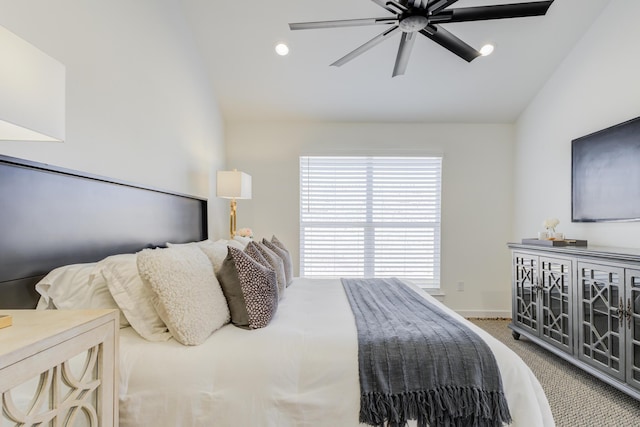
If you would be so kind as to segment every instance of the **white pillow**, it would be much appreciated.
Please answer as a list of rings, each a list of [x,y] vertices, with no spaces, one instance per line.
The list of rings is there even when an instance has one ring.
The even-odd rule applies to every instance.
[[[119,322],[120,328],[128,327],[130,324],[123,312],[118,305],[111,294],[106,282],[101,273],[93,274],[89,285],[91,291],[87,299],[82,306],[73,307],[77,309],[83,308],[90,309],[101,309],[103,308],[118,309],[119,313]]]
[[[37,303],[36,310],[40,310],[55,309],[54,305],[47,302],[47,301],[44,296],[40,296],[40,297]]]
[[[245,245],[237,240],[228,240],[227,242],[226,240],[226,245],[232,247],[242,250],[244,249]]]
[[[228,251],[227,244],[219,241],[214,242],[210,242],[198,245],[199,248],[203,251],[210,261],[213,266],[214,272],[217,274],[221,267],[223,262],[227,255]]]
[[[153,293],[149,287],[145,285],[138,272],[137,263],[137,254],[122,254],[108,257],[99,262],[96,266],[96,279],[104,281],[114,299],[135,331],[144,338],[150,341],[166,341],[172,336],[156,311],[152,303]]]
[[[248,237],[245,237],[236,235],[233,240],[236,241],[240,242],[243,246],[243,250],[245,248],[248,243],[252,241],[252,239]]]
[[[230,314],[225,297],[213,271],[212,265],[207,257],[199,248],[186,246],[161,249],[145,249],[138,254],[137,262],[140,275],[154,292],[153,302],[156,309],[176,340],[185,345],[198,345],[205,341],[213,332],[229,322]]]
[[[167,242],[166,245],[167,247],[171,247],[190,246],[204,244],[211,242],[208,238],[204,240],[185,243],[175,243]]]
[[[35,289],[41,295],[42,305],[46,308],[73,309],[82,304],[87,300],[89,291],[89,283],[96,263],[85,263],[63,266],[55,269],[50,272],[36,284]]]
[[[36,309],[115,309],[119,308],[109,291],[104,281],[98,279],[95,274],[96,262],[63,266],[53,270],[39,282],[35,285],[36,290],[41,296]],[[120,328],[130,325],[120,311]]]

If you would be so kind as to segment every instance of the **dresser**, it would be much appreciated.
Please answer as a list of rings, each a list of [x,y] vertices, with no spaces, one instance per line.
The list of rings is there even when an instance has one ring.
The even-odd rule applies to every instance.
[[[0,329],[0,394],[2,398],[2,412],[0,416],[0,426],[22,425],[27,426],[37,425],[76,426],[118,426],[118,339],[119,327],[117,310],[0,310],[0,315],[12,315],[12,326]]]
[[[523,336],[633,397],[640,400],[640,250],[609,247],[551,247],[510,243],[512,258],[512,321],[510,327],[516,340]]]

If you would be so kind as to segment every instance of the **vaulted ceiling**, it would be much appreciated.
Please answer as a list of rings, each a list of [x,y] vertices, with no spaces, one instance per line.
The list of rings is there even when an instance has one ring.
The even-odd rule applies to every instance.
[[[445,24],[446,29],[476,49],[487,43],[495,45],[494,54],[467,62],[425,37],[416,39],[405,75],[391,78],[400,39],[397,34],[340,67],[329,65],[386,29],[384,25],[290,31],[288,23],[394,16],[371,0],[260,0],[238,1],[182,0],[186,15],[212,81],[216,98],[226,120],[285,120],[508,123],[514,121],[611,0],[555,0],[545,16]],[[451,8],[517,3],[523,0],[458,0]],[[274,47],[279,42],[288,43],[290,54],[282,57],[275,54]]]

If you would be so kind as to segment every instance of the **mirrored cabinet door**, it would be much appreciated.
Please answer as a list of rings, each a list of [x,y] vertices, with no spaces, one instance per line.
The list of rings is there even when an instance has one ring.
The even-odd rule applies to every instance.
[[[624,269],[612,266],[579,262],[578,266],[579,312],[579,347],[578,351],[580,358],[595,367],[619,379],[625,379],[625,350],[623,346],[625,330],[623,325],[624,315],[619,309],[624,295]]]
[[[540,269],[540,275],[541,314],[540,318],[541,328],[540,333],[541,337],[550,343],[568,352],[572,352],[572,296],[573,292],[572,279],[572,261],[545,257],[540,257],[539,261]]]
[[[513,320],[515,324],[532,333],[538,334],[538,256],[521,253],[514,253],[513,258],[513,283],[514,287],[513,302]]]
[[[640,270],[636,270],[626,269],[626,304],[625,309],[626,313],[627,345],[627,353],[628,357],[627,366],[627,383],[635,388],[640,389]]]

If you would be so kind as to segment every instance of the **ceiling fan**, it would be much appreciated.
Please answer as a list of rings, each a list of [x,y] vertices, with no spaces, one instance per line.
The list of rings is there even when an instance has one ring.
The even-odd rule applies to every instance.
[[[331,64],[333,66],[341,66],[399,32],[402,34],[393,72],[393,77],[405,73],[412,48],[418,33],[432,40],[468,62],[481,55],[481,53],[445,29],[440,24],[485,20],[538,16],[545,15],[554,0],[447,9],[459,0],[371,0],[393,14],[393,17],[371,18],[295,23],[288,24],[291,30],[345,27],[375,25],[385,25],[390,26],[385,31]]]

